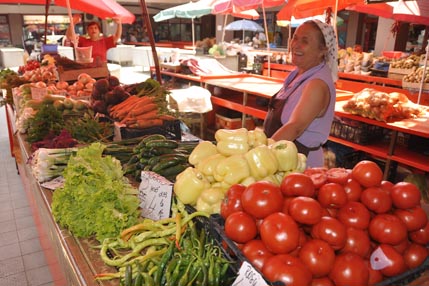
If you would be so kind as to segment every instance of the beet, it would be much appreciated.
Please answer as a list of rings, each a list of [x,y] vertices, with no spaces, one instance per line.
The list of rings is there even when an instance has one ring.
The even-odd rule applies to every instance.
[[[94,85],[95,89],[99,91],[100,94],[104,94],[105,93],[109,90],[110,84],[108,79],[104,78],[105,79],[100,79],[96,81]]]
[[[109,85],[109,86],[111,90],[115,87],[119,85],[120,85],[120,83],[119,79],[115,76],[110,75],[110,76],[107,77],[107,78]]]
[[[107,114],[107,106],[105,102],[101,100],[96,100],[92,102],[92,108],[96,113]]]

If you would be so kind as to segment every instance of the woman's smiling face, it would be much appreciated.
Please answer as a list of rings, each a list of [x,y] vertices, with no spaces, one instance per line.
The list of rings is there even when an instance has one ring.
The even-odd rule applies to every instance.
[[[305,23],[298,27],[294,34],[291,42],[292,58],[292,63],[299,68],[300,72],[304,72],[311,68],[320,64],[323,60],[327,49],[324,43],[323,35],[318,27],[310,23]]]

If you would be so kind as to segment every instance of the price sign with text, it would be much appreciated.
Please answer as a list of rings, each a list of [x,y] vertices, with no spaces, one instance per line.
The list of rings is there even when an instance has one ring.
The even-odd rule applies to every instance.
[[[143,171],[141,174],[141,182],[139,186],[139,192],[140,206],[142,210],[141,213],[142,217],[149,218],[154,220],[158,220],[170,217],[171,201],[173,189],[173,183],[169,181],[165,178],[154,172],[148,171]]]
[[[266,286],[267,282],[263,279],[262,275],[249,263],[246,261],[244,261],[241,266],[237,277],[232,286]]]

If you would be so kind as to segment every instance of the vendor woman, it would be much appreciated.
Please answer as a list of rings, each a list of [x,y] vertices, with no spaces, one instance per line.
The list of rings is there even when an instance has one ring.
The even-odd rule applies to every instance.
[[[264,124],[264,130],[267,136],[275,140],[287,140],[294,141],[300,152],[307,155],[307,167],[322,167],[324,162],[322,145],[326,142],[329,135],[331,124],[333,119],[336,96],[335,82],[338,78],[337,71],[337,42],[333,27],[318,20],[307,21],[297,28],[291,42],[292,62],[296,67],[285,80],[282,89],[270,100],[269,109]]]

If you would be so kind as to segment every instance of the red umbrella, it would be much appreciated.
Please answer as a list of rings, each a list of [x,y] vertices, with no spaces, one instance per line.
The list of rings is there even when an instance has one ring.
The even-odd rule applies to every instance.
[[[357,3],[364,3],[364,0],[322,0],[324,1],[316,0],[289,0],[287,4],[281,9],[277,15],[277,20],[290,20],[293,15],[297,19],[310,17],[324,14],[328,10],[333,11],[335,17],[337,11],[345,9],[347,7]]]
[[[369,14],[391,19],[398,21],[406,22],[418,24],[429,25],[429,1],[419,0],[414,1],[402,1],[386,3],[367,4],[363,3],[352,5],[346,8],[348,10]]]
[[[133,14],[122,6],[113,0],[70,0],[70,8],[94,15],[103,19],[116,17],[121,18],[122,23],[127,23],[129,24],[134,22],[135,18],[134,14]],[[0,0],[0,3],[23,4],[41,4],[49,6],[50,4],[54,4],[58,6],[67,7],[67,0]]]

